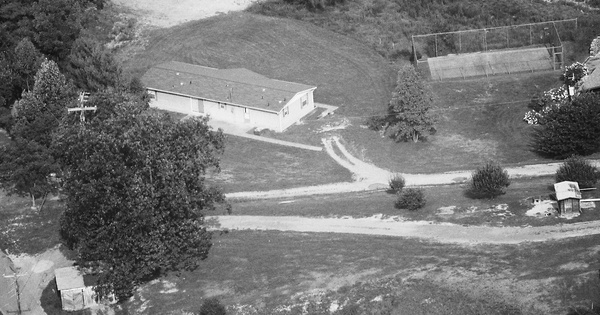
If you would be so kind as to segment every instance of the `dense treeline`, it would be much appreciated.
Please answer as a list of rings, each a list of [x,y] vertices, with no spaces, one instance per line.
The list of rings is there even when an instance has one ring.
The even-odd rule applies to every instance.
[[[123,79],[123,74],[118,65],[103,45],[109,38],[107,34],[112,26],[104,17],[105,0],[0,0],[0,83],[0,128],[10,129],[12,117],[10,113],[12,106],[24,93],[32,89],[35,74],[45,59],[54,61],[70,83],[78,90],[97,91],[110,87],[131,85],[130,79]],[[99,29],[102,36],[96,35]]]
[[[595,29],[600,25],[600,17],[580,5],[566,2],[548,3],[542,0],[424,0],[420,1],[406,0],[374,0],[370,1],[358,0],[332,1],[302,0],[272,0],[255,4],[249,11],[261,14],[299,19],[308,21],[337,32],[352,36],[371,45],[380,53],[389,59],[407,58],[411,56],[410,39],[411,35],[510,25],[574,18],[580,18],[578,31],[564,40],[573,40],[582,44],[577,48],[583,51],[593,37],[597,36]]]
[[[113,57],[113,50],[130,37],[135,22],[121,20],[103,0],[0,0],[0,126],[8,131],[9,140],[0,145],[0,188],[4,192],[30,198],[32,207],[41,213],[48,196],[59,192],[65,208],[60,221],[60,233],[63,244],[77,252],[77,264],[99,277],[96,289],[101,297],[113,292],[120,301],[130,297],[138,284],[168,272],[198,268],[200,260],[206,258],[211,245],[211,233],[204,227],[204,211],[213,209],[215,203],[224,202],[224,195],[217,189],[205,184],[204,177],[207,169],[219,169],[219,159],[224,147],[222,132],[211,131],[206,119],[190,119],[182,122],[166,114],[148,110],[149,97],[137,79],[131,79]],[[84,99],[86,108],[68,111],[84,104]]]

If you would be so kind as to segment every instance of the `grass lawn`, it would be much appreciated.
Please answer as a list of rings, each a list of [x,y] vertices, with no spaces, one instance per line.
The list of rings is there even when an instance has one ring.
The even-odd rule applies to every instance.
[[[59,239],[58,230],[60,217],[64,209],[63,202],[56,200],[47,200],[43,208],[41,213],[30,208],[31,204],[30,199],[13,196],[7,196],[4,192],[0,192],[0,249],[15,254],[21,253],[34,254],[40,253],[59,244]]]
[[[313,85],[318,87],[315,93],[315,101],[340,106],[339,112],[348,115],[361,115],[378,111],[387,101],[395,80],[395,73],[387,61],[365,44],[306,22],[269,17],[242,12],[238,12],[183,24],[172,28],[153,30],[147,34],[147,45],[135,55],[120,55],[126,68],[135,74],[141,75],[149,68],[160,63],[173,60],[219,68],[246,68],[271,78]]]
[[[170,314],[182,311],[197,311],[206,297],[217,296],[230,310],[229,314],[301,314],[274,310],[278,306],[289,306],[314,301],[315,310],[319,310],[318,302],[365,306],[371,309],[394,310],[393,314],[521,314],[521,312],[505,312],[513,307],[520,309],[523,314],[565,314],[567,306],[588,305],[598,299],[597,261],[599,236],[586,237],[540,244],[467,246],[433,243],[400,238],[313,233],[309,234],[301,233],[233,231],[227,234],[215,235],[214,244],[209,256],[196,271],[183,273],[180,277],[168,276],[150,283],[141,288],[132,300],[124,305],[126,310],[142,310],[147,314]],[[326,314],[316,311],[310,314]],[[328,304],[319,306],[328,308]],[[363,311],[358,314],[370,314]]]
[[[352,181],[351,174],[347,169],[340,166],[323,151],[319,152],[306,150],[263,142],[232,136],[226,136],[225,152],[221,159],[221,172],[213,176],[212,180],[218,185],[222,187],[224,192],[247,191],[278,189],[346,181]]]
[[[600,210],[584,210],[581,216],[570,220],[554,217],[534,217],[526,216],[525,212],[533,207],[527,198],[541,196],[548,198],[554,191],[552,185],[555,180],[551,177],[513,180],[506,194],[491,200],[484,199],[480,200],[471,199],[464,196],[464,185],[454,185],[423,187],[427,203],[425,207],[416,211],[400,210],[394,207],[396,195],[385,192],[371,192],[272,200],[240,201],[232,201],[233,214],[240,215],[306,216],[313,217],[340,217],[344,216],[365,217],[381,214],[392,216],[399,216],[409,220],[423,220],[473,225],[514,226],[530,225],[534,226],[573,222],[588,221],[600,219]],[[452,214],[444,214],[439,208],[455,206]],[[507,205],[508,209],[499,206]]]
[[[317,143],[321,138],[331,134],[341,135],[347,148],[357,157],[394,172],[418,173],[431,173],[455,170],[465,170],[474,169],[489,160],[496,160],[505,166],[551,162],[529,151],[530,135],[533,128],[523,121],[524,114],[529,110],[527,106],[533,95],[561,84],[558,72],[548,72],[526,73],[459,80],[429,82],[435,97],[433,112],[439,119],[437,126],[437,133],[423,142],[417,143],[407,142],[397,143],[386,137],[382,137],[376,132],[366,129],[364,117],[347,117],[336,115],[325,119],[305,121],[303,125],[293,126],[285,133],[274,136],[286,140],[306,139]],[[345,121],[350,123],[348,127],[324,133],[316,133],[325,126],[340,124]],[[595,154],[590,158],[599,158],[600,154]],[[382,106],[380,113],[385,112]]]

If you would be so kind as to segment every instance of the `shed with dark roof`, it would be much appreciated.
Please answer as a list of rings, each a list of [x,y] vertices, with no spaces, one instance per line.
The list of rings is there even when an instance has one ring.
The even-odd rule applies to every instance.
[[[313,96],[314,86],[272,79],[243,68],[231,69],[219,69],[173,61],[155,66],[148,70],[141,79],[152,98],[151,107],[192,115],[202,116],[207,115],[212,119],[252,127],[265,128],[280,132],[297,122],[315,108]]]

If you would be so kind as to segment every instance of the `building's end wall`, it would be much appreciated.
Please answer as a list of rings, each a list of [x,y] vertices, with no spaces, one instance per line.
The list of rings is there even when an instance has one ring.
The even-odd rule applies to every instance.
[[[281,126],[279,132],[281,132],[297,122],[316,108],[314,103],[313,92],[313,88],[311,90],[298,94],[292,98],[285,108],[280,112],[281,120]]]

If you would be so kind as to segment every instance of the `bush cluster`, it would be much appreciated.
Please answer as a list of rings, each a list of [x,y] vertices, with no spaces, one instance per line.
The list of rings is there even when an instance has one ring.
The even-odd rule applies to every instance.
[[[510,184],[510,179],[507,171],[503,169],[500,165],[494,162],[488,162],[483,166],[478,168],[477,170],[473,172],[467,191],[467,195],[472,198],[480,199],[485,198],[491,199],[503,194],[505,194],[505,190]]]
[[[402,190],[398,195],[398,199],[396,200],[395,207],[399,209],[406,209],[412,211],[417,210],[425,206],[426,202],[424,194],[422,189],[407,188],[409,189]]]
[[[600,178],[600,171],[587,160],[577,156],[572,156],[563,163],[558,169],[555,176],[556,182],[569,181],[577,182],[581,188],[587,188],[594,187],[596,183]]]
[[[226,309],[220,302],[217,298],[210,298],[206,300],[205,300],[202,305],[198,314],[199,315],[225,315],[227,314]]]
[[[405,180],[403,176],[399,174],[394,174],[389,180],[389,187],[391,192],[396,193],[396,194],[401,192],[405,185]]]

